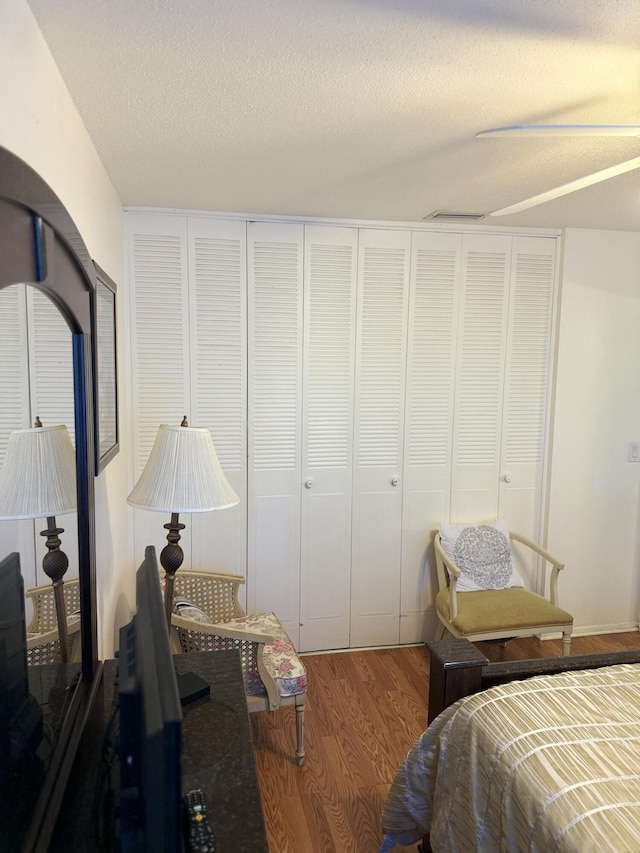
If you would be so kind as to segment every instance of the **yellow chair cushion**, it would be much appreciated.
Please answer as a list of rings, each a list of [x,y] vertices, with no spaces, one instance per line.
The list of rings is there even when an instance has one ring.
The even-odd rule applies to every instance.
[[[527,628],[568,625],[573,625],[573,616],[561,608],[552,604],[545,598],[524,588],[507,588],[498,590],[491,590],[457,593],[458,614],[451,624],[460,634],[470,634],[505,630],[505,636],[511,631]],[[448,588],[439,592],[436,599],[437,612],[445,621],[449,623],[450,603],[450,590]]]

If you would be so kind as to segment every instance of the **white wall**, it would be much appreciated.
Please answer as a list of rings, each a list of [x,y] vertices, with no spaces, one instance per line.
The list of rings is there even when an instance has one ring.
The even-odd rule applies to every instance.
[[[550,486],[549,549],[565,561],[566,569],[560,581],[560,603],[574,614],[576,633],[591,633],[636,627],[638,616],[638,578],[640,566],[640,464],[627,462],[629,442],[640,439],[640,233],[568,230],[564,243],[556,402]]]
[[[55,65],[45,42],[25,0],[0,0],[0,144],[21,158],[38,172],[65,204],[81,233],[92,257],[118,283],[119,323],[119,362],[121,367],[127,363],[124,309],[126,298],[123,270],[122,211],[121,204]],[[96,480],[96,522],[99,650],[101,657],[112,657],[114,630],[128,618],[129,602],[133,595],[133,563],[129,511],[127,505],[130,439],[127,433],[129,418],[121,414],[121,452]],[[128,397],[128,377],[120,370],[120,401],[123,408]],[[123,588],[128,594],[128,601],[121,596]]]

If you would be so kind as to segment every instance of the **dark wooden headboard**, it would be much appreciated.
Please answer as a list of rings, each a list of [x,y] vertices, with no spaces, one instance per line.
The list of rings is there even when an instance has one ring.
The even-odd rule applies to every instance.
[[[609,653],[577,655],[492,663],[468,640],[451,638],[439,641],[426,641],[426,646],[431,655],[429,687],[428,724],[443,710],[454,702],[463,697],[497,685],[545,674],[549,675],[568,671],[597,668],[624,663],[640,663],[640,649]]]

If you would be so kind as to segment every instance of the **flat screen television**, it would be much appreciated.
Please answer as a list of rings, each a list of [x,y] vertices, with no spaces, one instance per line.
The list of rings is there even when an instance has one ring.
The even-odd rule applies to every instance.
[[[145,559],[136,574],[136,613],[131,622],[120,630],[119,675],[119,741],[120,779],[118,844],[120,852],[143,851],[174,853],[182,850],[182,714],[175,669],[171,653],[154,546],[148,546],[145,552]]]

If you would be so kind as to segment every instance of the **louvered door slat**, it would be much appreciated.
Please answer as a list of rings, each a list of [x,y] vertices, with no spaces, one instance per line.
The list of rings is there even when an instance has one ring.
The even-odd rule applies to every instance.
[[[253,330],[254,380],[252,400],[254,412],[253,423],[253,464],[255,470],[295,470],[299,463],[298,419],[299,415],[300,334],[299,287],[301,254],[299,245],[292,243],[275,244],[265,241],[256,240],[253,245],[253,314],[255,321]]]
[[[555,257],[556,241],[552,238],[518,237],[513,239],[511,297],[509,323],[504,418],[505,423],[502,450],[499,512],[509,518],[513,527],[535,539],[541,535],[545,463],[548,431],[550,378],[555,287]],[[536,568],[533,563],[523,569],[534,572]]]
[[[511,245],[511,237],[465,236],[463,243],[462,299],[460,309],[454,429],[451,508],[451,520],[469,520],[494,516],[497,511],[500,443],[501,437]]]
[[[382,466],[398,466],[400,455],[399,427],[402,409],[404,353],[403,331],[405,322],[406,272],[406,253],[404,249],[365,247],[363,255],[363,268],[361,294],[362,303],[360,349],[360,366],[358,392],[358,463],[359,467]]]
[[[136,229],[136,220],[131,220],[131,267],[133,310],[135,318],[134,352],[135,356],[134,393],[134,431],[136,471],[138,475],[146,463],[159,425],[163,423],[180,423],[184,414],[189,414],[188,356],[185,352],[185,329],[188,312],[188,296],[186,262],[186,220],[181,217],[143,220]]]
[[[275,611],[294,642],[299,643],[300,508],[301,468],[301,412],[303,229],[301,225],[249,223],[248,230],[249,405],[248,410],[249,441],[248,548],[249,605],[252,610]]]
[[[302,651],[347,647],[349,643],[352,459],[357,229],[307,225],[305,232],[303,412],[302,463],[303,477],[302,504],[300,618],[300,647]]]
[[[459,296],[462,240],[459,234],[413,233],[407,367],[407,389],[404,467],[400,642],[420,642],[432,636],[435,626],[433,611],[435,594],[430,583],[435,576],[435,566],[430,565],[432,535],[440,520],[448,518],[451,484],[451,461],[455,378],[458,300]]]
[[[160,424],[180,424],[184,415],[190,416],[189,344],[188,339],[189,295],[187,257],[187,219],[183,216],[129,214],[127,218],[131,324],[134,483],[147,461]],[[166,542],[165,522],[154,513],[136,509],[134,519],[134,545],[136,554],[144,554],[145,545],[154,544],[159,555]],[[191,546],[192,525],[187,524],[180,542],[184,552],[184,569],[192,566]]]
[[[190,304],[192,308],[190,319],[190,336],[192,424],[209,429],[221,466],[240,500],[237,506],[226,510],[192,517],[193,539],[193,568],[203,570],[212,569],[246,576],[247,465],[246,424],[246,224],[239,220],[202,219],[193,217],[188,222]]]
[[[192,258],[191,278],[195,295],[195,316],[192,320],[196,334],[195,359],[192,374],[195,378],[194,399],[198,425],[207,427],[212,433],[218,457],[225,472],[244,470],[246,447],[245,439],[246,349],[246,252],[244,223],[223,223],[215,221],[211,223],[190,223],[190,239]],[[215,236],[217,231],[236,233],[234,237]],[[201,233],[208,226],[209,234]]]
[[[359,245],[355,410],[354,415],[354,489],[353,493],[351,646],[399,642],[401,536],[402,532],[402,484],[406,351],[411,236],[409,232],[364,230],[360,232]]]

